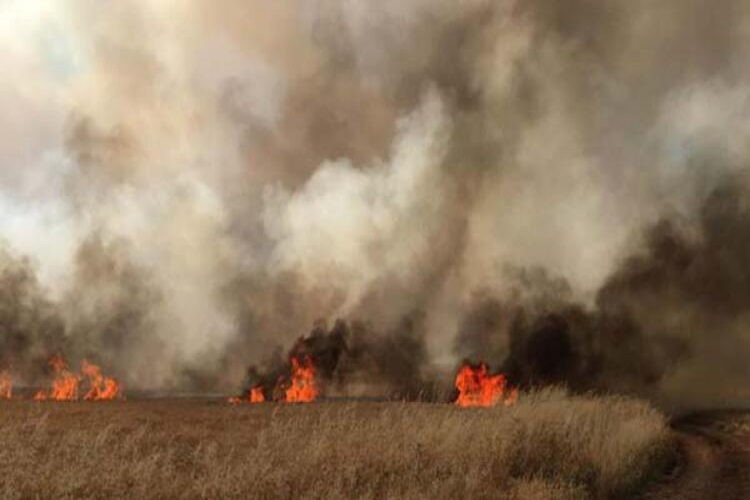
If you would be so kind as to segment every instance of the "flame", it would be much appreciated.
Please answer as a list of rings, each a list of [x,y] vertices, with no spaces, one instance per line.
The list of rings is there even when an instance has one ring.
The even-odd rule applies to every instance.
[[[291,379],[290,386],[285,389],[283,383],[284,377],[280,381],[277,390],[284,390],[284,400],[289,403],[297,403],[314,401],[318,397],[319,393],[315,377],[315,368],[311,356],[306,356],[303,363],[298,357],[291,357]],[[238,404],[246,402],[253,403],[261,403],[266,401],[263,388],[262,386],[258,385],[251,388],[246,395],[227,398],[230,404]]]
[[[459,393],[456,404],[461,407],[486,407],[493,406],[502,401],[506,388],[506,377],[502,374],[490,375],[488,366],[484,362],[476,366],[465,364],[460,368],[455,380],[455,385]],[[518,396],[518,389],[513,389],[503,402],[507,407],[514,404]]]
[[[53,400],[58,401],[69,401],[79,399],[79,386],[83,377],[68,370],[68,366],[60,355],[58,353],[50,359],[49,364],[56,375],[50,392],[40,391],[33,397],[37,401]],[[110,400],[121,396],[121,388],[115,379],[102,376],[101,370],[98,366],[83,360],[81,371],[88,381],[90,388],[83,398],[87,400]]]
[[[251,403],[261,403],[265,401],[265,397],[261,386],[252,387],[246,399],[239,397],[232,397],[228,399],[229,403],[236,404],[242,403],[243,401],[247,401]]]
[[[504,402],[505,407],[509,407],[515,404],[517,400],[519,395],[519,391],[518,388],[513,388],[511,392],[506,398]]]
[[[11,399],[12,395],[12,380],[9,372],[5,371],[0,372],[0,399]]]
[[[108,377],[102,375],[100,367],[84,360],[82,363],[81,371],[88,379],[91,387],[84,397],[85,400],[112,400],[121,395],[121,390],[119,385],[115,379]]]
[[[319,393],[315,379],[315,369],[311,357],[307,355],[303,365],[295,356],[291,360],[292,364],[291,385],[285,392],[285,398],[286,402],[310,402],[315,400]]]
[[[253,403],[261,403],[265,401],[265,397],[264,396],[262,387],[257,386],[259,387],[254,387],[251,389],[250,396],[250,402]]]
[[[67,365],[60,355],[56,354],[49,360],[49,365],[55,373],[55,377],[52,388],[48,394],[43,391],[39,391],[33,398],[38,401],[43,401],[49,399],[61,401],[65,401],[78,399],[78,388],[80,380],[79,376],[69,371]]]

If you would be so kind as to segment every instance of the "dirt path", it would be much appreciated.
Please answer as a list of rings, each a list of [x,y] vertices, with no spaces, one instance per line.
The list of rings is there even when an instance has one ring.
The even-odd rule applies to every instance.
[[[651,489],[643,498],[649,499],[720,499],[724,500],[739,499],[750,499],[750,414],[737,412],[711,412],[693,415],[675,422],[673,427],[678,436],[682,457],[674,471]]]

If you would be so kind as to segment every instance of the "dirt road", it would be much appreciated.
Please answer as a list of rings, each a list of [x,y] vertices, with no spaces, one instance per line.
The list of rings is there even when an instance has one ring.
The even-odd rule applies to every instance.
[[[679,499],[683,500],[698,499],[719,499],[723,500],[740,499],[750,499],[750,413],[733,411],[699,413],[675,421],[673,425],[678,437],[682,453],[681,458],[674,470],[666,477],[647,492],[644,499]]]

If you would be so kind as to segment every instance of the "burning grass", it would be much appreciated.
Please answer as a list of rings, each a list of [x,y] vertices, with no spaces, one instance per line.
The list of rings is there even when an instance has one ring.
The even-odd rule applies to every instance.
[[[448,404],[391,403],[316,403],[305,405],[227,405],[222,401],[119,401],[95,405],[81,402],[40,405],[23,401],[4,401],[0,415],[4,443],[0,450],[0,497],[10,499],[33,498],[449,498],[513,498],[522,499],[614,497],[635,491],[654,471],[660,471],[674,450],[664,418],[643,402],[619,398],[572,397],[557,389],[523,395],[513,407],[464,409]]]
[[[0,374],[0,399],[12,399],[12,378],[9,372],[3,370]]]
[[[512,406],[518,398],[518,389],[511,389],[506,396],[506,380],[504,374],[489,375],[489,366],[483,362],[475,366],[470,364],[462,365],[456,377],[455,384],[458,393],[456,404],[461,407],[487,407],[494,406],[502,401],[507,406]]]
[[[106,401],[123,397],[121,388],[115,379],[103,376],[100,367],[83,359],[81,367],[81,375],[72,372],[68,369],[68,365],[60,355],[55,355],[49,362],[49,366],[53,370],[55,377],[52,383],[52,388],[48,391],[38,391],[33,398],[37,401],[71,401],[79,399],[79,392],[81,381],[85,378],[89,388],[84,397],[85,400]]]

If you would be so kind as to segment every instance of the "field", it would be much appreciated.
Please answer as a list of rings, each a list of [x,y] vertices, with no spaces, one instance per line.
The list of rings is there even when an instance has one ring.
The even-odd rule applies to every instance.
[[[663,471],[673,457],[674,447],[664,417],[641,402],[619,398],[571,397],[556,389],[523,396],[513,408],[461,409],[447,404],[348,402],[325,402],[297,405],[282,404],[230,405],[216,399],[128,400],[102,403],[7,401],[0,406],[0,422],[3,444],[0,448],[0,497],[7,499],[45,498],[66,499],[91,498],[189,498],[516,498],[520,499],[622,497],[639,490],[655,471]]]

